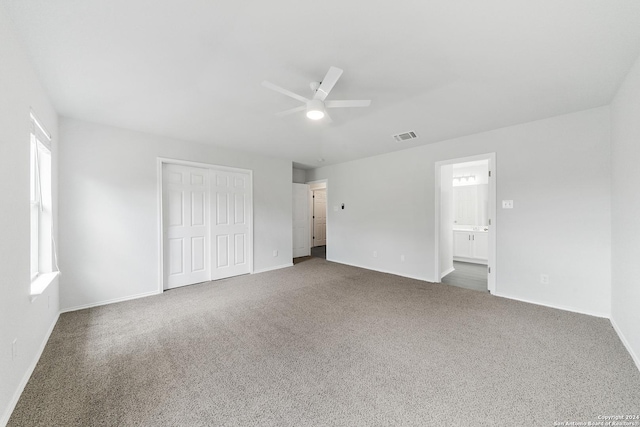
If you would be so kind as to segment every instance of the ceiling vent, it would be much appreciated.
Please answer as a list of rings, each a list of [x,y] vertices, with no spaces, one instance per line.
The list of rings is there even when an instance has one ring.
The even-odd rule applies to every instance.
[[[417,134],[413,131],[408,131],[410,132],[401,133],[393,136],[393,137],[396,142],[400,142],[408,140],[418,138]]]

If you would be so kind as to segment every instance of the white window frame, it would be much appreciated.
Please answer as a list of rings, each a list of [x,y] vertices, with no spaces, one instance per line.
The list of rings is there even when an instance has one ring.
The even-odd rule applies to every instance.
[[[54,266],[57,262],[55,251],[55,242],[53,234],[53,192],[51,142],[51,136],[31,112],[30,153],[30,264],[31,293],[32,299],[44,292],[58,274]]]

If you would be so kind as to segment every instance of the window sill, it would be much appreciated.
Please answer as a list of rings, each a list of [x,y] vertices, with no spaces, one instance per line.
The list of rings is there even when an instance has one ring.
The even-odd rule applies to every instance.
[[[59,274],[59,272],[53,272],[51,273],[41,274],[34,279],[31,283],[30,291],[31,301],[32,302],[40,295],[41,295]]]

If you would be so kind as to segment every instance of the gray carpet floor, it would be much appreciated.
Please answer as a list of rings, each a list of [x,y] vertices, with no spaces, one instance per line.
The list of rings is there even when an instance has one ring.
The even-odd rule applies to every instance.
[[[595,422],[599,415],[640,414],[640,373],[607,320],[499,298],[484,293],[369,271],[312,258],[287,269],[188,286],[159,295],[61,315],[41,358],[9,422],[9,426],[411,426],[440,425],[463,426],[553,426],[555,422]]]

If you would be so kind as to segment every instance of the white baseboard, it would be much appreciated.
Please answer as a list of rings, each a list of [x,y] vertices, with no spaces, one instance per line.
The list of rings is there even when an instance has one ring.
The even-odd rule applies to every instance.
[[[440,279],[441,279],[447,275],[455,271],[455,269],[453,266],[442,273]]]
[[[609,319],[610,317],[609,313],[595,312],[590,311],[562,305],[550,304],[526,299],[512,296],[496,292],[496,293],[491,294],[495,296],[509,299],[536,305],[538,305],[561,310],[598,317],[603,318]]]
[[[346,262],[333,260],[327,258],[327,261],[334,262],[336,263],[350,266],[364,269],[378,272],[382,273],[395,275],[398,276],[422,281],[431,282],[433,281],[427,279],[423,277],[414,276],[392,271],[380,269],[375,269],[368,266],[364,266]]]
[[[160,294],[163,292],[156,290],[153,291],[139,294],[117,298],[112,299],[73,307],[61,309],[60,313],[65,313],[94,307],[106,305],[136,299]]]
[[[610,319],[612,325],[614,329],[618,335],[621,341],[631,356],[635,364],[640,372],[640,355],[636,354],[623,333],[612,316]]]
[[[23,391],[35,369],[36,366],[41,357],[52,332],[59,318],[59,313],[50,326],[36,354],[15,391],[13,396],[5,412],[0,420],[0,426],[5,426],[8,422],[16,406]]]
[[[257,270],[254,271],[253,274],[263,273],[266,272],[280,269],[284,268],[291,267],[295,264],[291,263],[286,263],[288,264],[277,265],[279,266],[268,267],[263,269]]]

